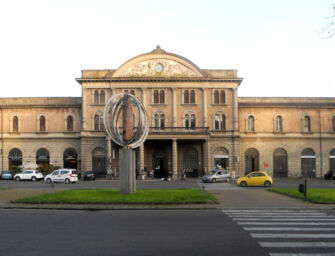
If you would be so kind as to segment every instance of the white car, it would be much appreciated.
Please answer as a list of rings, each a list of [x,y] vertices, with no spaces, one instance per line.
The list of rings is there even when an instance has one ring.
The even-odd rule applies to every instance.
[[[45,176],[44,180],[48,183],[57,182],[64,182],[68,184],[70,183],[74,183],[78,181],[78,177],[77,170],[75,169],[69,169],[63,168],[65,169],[58,169],[54,171],[50,174],[46,176]]]
[[[23,180],[32,180],[30,181],[42,180],[43,178],[43,174],[36,170],[26,170],[22,172],[15,175],[14,176],[14,180],[18,181]]]

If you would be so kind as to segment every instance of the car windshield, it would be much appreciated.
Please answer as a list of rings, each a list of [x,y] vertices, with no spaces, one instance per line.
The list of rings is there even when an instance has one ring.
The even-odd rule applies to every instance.
[[[213,170],[209,171],[210,176],[211,175],[214,175],[217,171],[218,170]]]

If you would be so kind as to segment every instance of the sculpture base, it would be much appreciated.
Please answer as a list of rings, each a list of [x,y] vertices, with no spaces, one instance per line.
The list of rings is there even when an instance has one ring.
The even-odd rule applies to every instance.
[[[121,149],[119,152],[119,159],[120,181],[120,193],[123,194],[128,194],[136,192],[135,169],[136,162],[135,161],[135,151],[131,149]]]

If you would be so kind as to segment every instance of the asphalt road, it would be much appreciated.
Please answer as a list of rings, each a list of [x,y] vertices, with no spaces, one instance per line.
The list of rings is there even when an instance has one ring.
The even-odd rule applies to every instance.
[[[15,255],[35,256],[42,255],[114,255],[158,255],[162,256],[169,255],[177,256],[182,255],[243,255],[256,256],[268,255],[267,250],[263,248],[231,218],[219,210],[188,211],[184,210],[152,211],[145,210],[129,211],[106,211],[96,212],[49,210],[12,210],[0,209],[0,239],[1,243],[0,254],[8,256]]]
[[[202,184],[206,186],[206,188],[214,190],[219,189],[229,189],[227,190],[236,189],[240,189],[240,187],[236,186],[234,180],[227,184],[226,182],[212,184],[210,183],[203,184],[200,179],[195,178],[191,178],[184,181],[179,180],[167,181],[162,181],[158,179],[150,180],[137,180],[136,183],[137,188],[199,188]],[[68,184],[60,183],[54,184],[55,188],[67,188],[71,189],[76,188],[115,188],[119,189],[120,185],[118,180],[110,180],[100,179],[93,181],[83,181],[81,180],[76,183],[72,184]],[[53,185],[48,184],[43,181],[38,181],[34,182],[30,181],[22,181],[18,182],[11,180],[0,180],[0,188],[37,188],[41,189],[45,188],[49,188]],[[274,179],[273,187],[287,187],[298,188],[298,184],[304,182],[304,179],[300,178],[284,178],[282,179]],[[313,179],[307,179],[307,186],[310,188],[335,188],[335,180]],[[264,189],[263,185],[258,187],[251,187],[247,189]]]

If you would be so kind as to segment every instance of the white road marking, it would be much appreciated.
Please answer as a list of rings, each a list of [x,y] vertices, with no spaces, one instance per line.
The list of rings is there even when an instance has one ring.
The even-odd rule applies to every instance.
[[[335,238],[335,234],[324,233],[324,234],[311,233],[307,234],[303,233],[250,233],[251,236],[255,238],[311,238],[315,239],[322,238]]]
[[[271,253],[268,255],[273,256],[334,256],[335,254],[335,253]]]
[[[297,222],[260,222],[236,222],[240,225],[258,225],[262,226],[271,225],[288,226],[295,226],[293,225],[300,226],[331,226],[335,225],[335,222],[326,222],[328,223],[322,222],[309,222],[305,223]]]
[[[325,218],[327,217],[321,218],[316,217],[298,218],[265,218],[248,218],[245,217],[241,218],[233,218],[234,221],[270,221],[268,220],[275,221],[312,221],[335,221],[335,218]]]
[[[313,247],[322,248],[335,248],[335,242],[262,242],[264,241],[258,243],[263,247],[281,248],[285,247],[286,248],[309,248]]]
[[[310,227],[243,227],[244,230],[249,231],[335,231],[335,228],[328,228]]]

